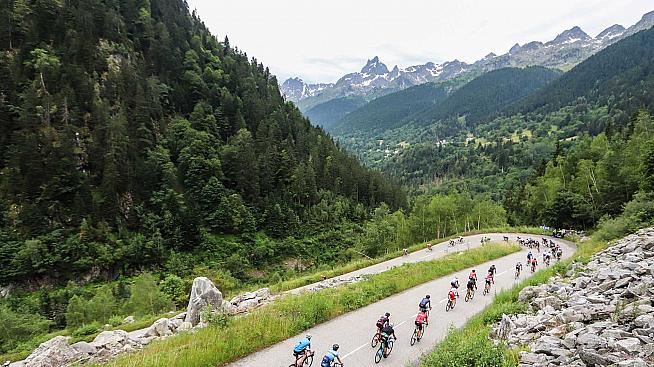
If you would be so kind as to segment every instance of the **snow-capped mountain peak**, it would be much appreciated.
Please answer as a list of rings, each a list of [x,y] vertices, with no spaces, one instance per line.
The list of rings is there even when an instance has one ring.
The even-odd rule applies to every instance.
[[[554,40],[547,43],[547,45],[554,45],[567,44],[576,42],[581,41],[586,41],[592,38],[579,27],[575,25],[575,27],[565,31],[557,36]]]
[[[630,35],[654,26],[654,11],[644,14],[639,22],[627,29],[617,24],[609,27],[593,38],[577,26],[560,33],[555,39],[548,42],[532,41],[522,45],[515,43],[506,54],[498,55],[491,53],[472,64],[455,60],[437,64],[432,62],[403,68],[395,66],[390,72],[384,63],[376,56],[368,60],[360,72],[350,73],[340,78],[336,83],[320,84],[307,84],[297,78],[291,78],[283,83],[281,90],[288,99],[295,102],[311,97],[316,97],[321,101],[354,94],[355,95],[375,97],[423,83],[445,81],[467,72],[486,72],[506,67],[542,66],[550,68],[567,68],[575,65],[602,49]],[[318,96],[325,93],[322,98]]]
[[[609,27],[600,33],[596,36],[596,39],[600,40],[611,39],[621,36],[626,30],[622,25],[616,24]]]

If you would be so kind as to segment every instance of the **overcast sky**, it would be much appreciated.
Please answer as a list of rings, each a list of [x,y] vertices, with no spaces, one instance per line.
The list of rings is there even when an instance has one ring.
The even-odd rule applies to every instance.
[[[429,62],[441,62],[456,59],[471,63],[491,52],[502,55],[516,42],[523,44],[530,41],[548,41],[564,30],[578,25],[592,37],[616,22],[627,27],[637,22],[644,13],[654,10],[654,2],[650,0],[401,0],[187,0],[191,10],[196,9],[200,17],[214,34],[221,38],[227,35],[231,43],[268,66],[282,83],[288,76],[298,76],[308,82],[333,82],[348,72],[359,71],[366,61],[376,55],[391,68],[396,64],[402,67]]]

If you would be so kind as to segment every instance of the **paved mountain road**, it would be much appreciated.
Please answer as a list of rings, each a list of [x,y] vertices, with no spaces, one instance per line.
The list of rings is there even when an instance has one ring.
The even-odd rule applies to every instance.
[[[466,279],[472,267],[455,273],[461,282],[461,295],[454,310],[445,312],[446,295],[450,287],[451,275],[428,282],[317,326],[307,331],[313,335],[312,346],[316,354],[313,366],[319,366],[319,361],[333,343],[341,344],[340,352],[346,366],[363,367],[375,366],[374,357],[376,350],[370,346],[370,340],[375,330],[375,321],[385,312],[391,312],[391,319],[396,325],[397,340],[393,351],[389,358],[381,361],[379,365],[398,367],[416,361],[446,335],[450,326],[461,327],[473,316],[483,310],[500,290],[509,288],[530,275],[530,270],[525,267],[519,279],[514,278],[514,268],[518,260],[525,264],[527,249],[519,252],[475,267],[482,279],[492,264],[496,264],[498,271],[495,284],[488,296],[482,296],[483,281],[478,282],[479,288],[473,300],[467,303],[463,299]],[[232,367],[285,367],[292,363],[293,359],[291,352],[293,346],[305,333],[284,341],[228,365]],[[422,340],[414,346],[410,346],[409,341],[414,328],[413,321],[417,312],[417,303],[427,294],[431,294],[433,302],[429,325]],[[542,237],[522,234],[493,234],[488,236],[494,241],[501,240],[504,235],[515,241],[517,237],[538,239]],[[562,246],[564,257],[569,257],[574,251],[574,245],[567,241],[552,239]],[[410,255],[411,262],[430,259],[432,254],[425,256],[424,250]],[[467,242],[480,243],[481,235],[466,238]],[[441,245],[438,250],[434,248],[434,255],[443,254]],[[407,260],[406,256],[392,261]]]
[[[408,256],[401,256],[387,261],[335,277],[329,279],[346,279],[356,276],[377,274],[388,270],[394,267],[402,265],[406,263],[414,263],[424,261],[428,261],[443,257],[454,252],[461,252],[481,246],[481,239],[484,237],[490,237],[493,242],[502,241],[504,236],[511,238],[515,241],[519,237],[525,238],[530,237],[541,239],[541,236],[534,236],[523,234],[503,234],[485,234],[473,235],[465,237],[463,243],[455,242],[455,246],[449,246],[447,241],[433,246],[431,251],[424,249],[410,253]],[[317,282],[287,291],[286,293],[296,294],[310,289],[321,283]]]

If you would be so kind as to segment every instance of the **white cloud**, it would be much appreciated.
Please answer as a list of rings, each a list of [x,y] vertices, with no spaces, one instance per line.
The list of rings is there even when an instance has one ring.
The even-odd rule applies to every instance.
[[[476,0],[407,0],[401,1],[379,0],[332,0],[326,1],[304,0],[242,0],[236,1],[188,0],[190,9],[197,9],[198,14],[214,34],[221,38],[228,34],[230,42],[265,64],[283,81],[288,76],[298,76],[310,82],[331,82],[348,72],[359,70],[368,58],[378,55],[390,68],[396,64],[406,66],[431,61],[436,62],[455,59],[472,62],[491,52],[504,53],[516,42],[523,44],[532,40],[548,41],[564,30],[577,25],[593,36],[612,24],[633,25],[645,13],[654,9],[652,0],[498,0],[492,1]]]

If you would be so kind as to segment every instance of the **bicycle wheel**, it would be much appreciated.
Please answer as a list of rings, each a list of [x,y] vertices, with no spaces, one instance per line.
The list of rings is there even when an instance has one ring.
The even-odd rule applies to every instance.
[[[417,327],[414,331],[410,340],[410,344],[411,346],[415,345],[415,344],[418,339],[418,330]]]
[[[490,286],[487,284],[486,284],[484,289],[483,294],[484,295],[488,294],[490,290]]]
[[[449,299],[446,305],[446,312],[449,312],[451,308],[452,304],[452,301],[450,300]]]
[[[471,293],[469,289],[466,294],[465,299],[464,298],[465,302],[466,302],[470,301],[471,297]]]
[[[304,361],[303,366],[310,367],[312,365],[313,361],[314,354],[310,354]]]
[[[388,344],[388,353],[386,355],[387,358],[391,353],[393,348],[394,343],[392,339],[389,339]]]
[[[377,346],[380,340],[379,339],[379,334],[377,333],[376,332],[371,341],[371,347],[374,348]]]
[[[377,351],[374,358],[375,362],[375,363],[379,363],[383,357],[383,344]]]

